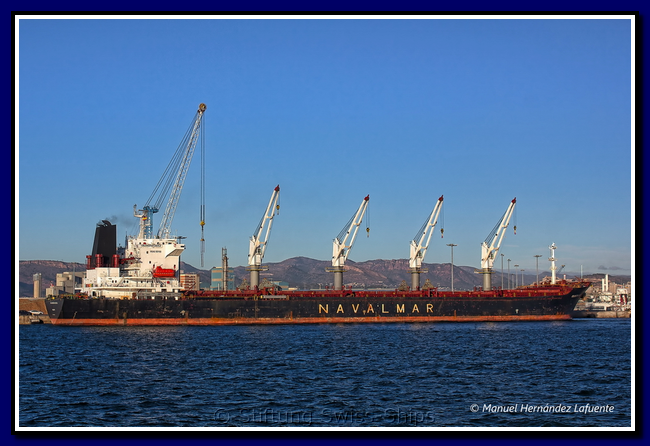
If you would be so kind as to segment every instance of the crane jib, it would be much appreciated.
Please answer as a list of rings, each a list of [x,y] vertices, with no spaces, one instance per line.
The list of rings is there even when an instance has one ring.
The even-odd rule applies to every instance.
[[[151,238],[152,214],[159,212],[163,204],[167,200],[157,234],[158,238],[170,238],[171,225],[198,140],[202,133],[202,119],[207,106],[201,103],[189,127],[153,191],[143,208],[143,215],[135,215],[141,217],[141,233]],[[202,191],[201,204],[201,227],[203,230],[204,220],[204,195]],[[204,175],[202,166],[201,183],[201,190],[204,190]],[[202,137],[202,155],[202,159],[204,152],[204,140]]]

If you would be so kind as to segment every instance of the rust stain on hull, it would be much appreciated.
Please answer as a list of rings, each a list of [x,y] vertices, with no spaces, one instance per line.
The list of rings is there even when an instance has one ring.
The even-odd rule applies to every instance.
[[[155,318],[97,319],[72,319],[52,320],[52,324],[70,326],[116,326],[120,325],[127,326],[183,326],[194,325],[198,326],[221,325],[272,325],[295,324],[326,324],[349,323],[384,323],[407,322],[495,322],[518,321],[549,321],[572,320],[571,316],[567,314],[551,315],[473,316],[434,316],[412,317],[408,316],[392,317],[339,317],[331,318],[323,317],[301,318]]]

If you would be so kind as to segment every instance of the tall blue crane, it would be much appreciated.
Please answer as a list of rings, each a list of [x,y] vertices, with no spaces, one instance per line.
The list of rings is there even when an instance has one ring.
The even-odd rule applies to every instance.
[[[140,232],[138,237],[144,239],[171,239],[171,226],[182,190],[197,143],[201,139],[201,201],[200,214],[201,236],[201,266],[203,266],[203,255],[205,250],[204,241],[205,207],[205,179],[204,156],[205,152],[204,135],[202,128],[202,119],[207,106],[201,103],[190,125],[172,158],[146,203],[139,211],[134,204],[134,216],[140,218]],[[159,212],[164,203],[165,207],[157,234],[153,235],[153,214]]]

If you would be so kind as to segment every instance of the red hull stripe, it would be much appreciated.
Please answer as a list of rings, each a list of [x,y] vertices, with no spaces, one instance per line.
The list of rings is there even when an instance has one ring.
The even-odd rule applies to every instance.
[[[140,326],[157,326],[194,325],[203,326],[212,325],[291,324],[325,324],[348,323],[380,323],[403,322],[479,322],[502,321],[543,321],[572,320],[571,316],[566,314],[556,314],[558,315],[486,316],[434,316],[412,317],[408,316],[390,317],[352,317],[328,318],[324,317],[314,318],[298,318],[294,319],[286,318],[156,318],[138,319],[134,318],[120,319],[73,319],[51,320],[52,324],[71,326],[77,325],[84,326],[110,326],[117,325]]]

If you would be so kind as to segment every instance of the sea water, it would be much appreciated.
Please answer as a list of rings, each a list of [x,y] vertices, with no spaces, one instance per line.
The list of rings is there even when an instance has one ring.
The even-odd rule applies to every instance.
[[[415,323],[257,326],[161,327],[64,327],[49,325],[24,325],[19,327],[18,364],[18,423],[20,427],[277,427],[460,427],[631,427],[632,420],[631,319],[578,319],[558,322]]]

